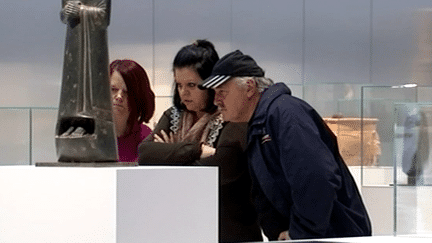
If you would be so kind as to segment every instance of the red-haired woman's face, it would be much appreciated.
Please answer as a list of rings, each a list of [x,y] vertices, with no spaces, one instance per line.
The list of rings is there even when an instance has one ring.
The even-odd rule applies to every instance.
[[[128,91],[126,85],[122,76],[118,71],[114,71],[111,76],[110,81],[112,100],[113,109],[113,113],[116,129],[125,126],[130,114],[130,109],[128,99]],[[123,131],[118,131],[117,134],[119,137]]]

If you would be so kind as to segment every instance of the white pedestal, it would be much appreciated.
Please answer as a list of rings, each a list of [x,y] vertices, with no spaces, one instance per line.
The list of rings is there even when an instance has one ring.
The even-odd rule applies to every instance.
[[[218,236],[218,171],[216,167],[131,167],[91,168],[15,166],[1,166],[0,171],[0,243],[14,242],[56,242],[104,242],[128,242],[217,242]]]

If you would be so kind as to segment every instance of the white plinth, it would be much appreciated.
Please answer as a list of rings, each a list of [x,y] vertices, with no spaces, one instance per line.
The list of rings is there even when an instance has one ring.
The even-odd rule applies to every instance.
[[[128,242],[217,242],[218,236],[218,171],[216,167],[126,167],[96,168],[9,166],[1,166],[0,171],[0,243],[31,242],[56,242],[104,242]]]

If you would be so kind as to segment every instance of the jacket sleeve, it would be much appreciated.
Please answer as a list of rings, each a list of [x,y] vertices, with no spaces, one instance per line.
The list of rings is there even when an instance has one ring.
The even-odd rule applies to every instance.
[[[280,103],[275,106],[269,112],[267,127],[279,148],[280,165],[286,181],[291,187],[291,195],[286,196],[292,200],[289,228],[290,237],[294,239],[314,236],[319,237],[324,235],[329,226],[330,216],[337,196],[337,192],[341,187],[342,182],[340,169],[335,160],[333,153],[323,141],[316,123],[313,119],[310,112],[307,108],[297,104],[291,105],[292,103],[287,104],[280,100]]]
[[[185,165],[193,163],[195,160],[199,159],[201,152],[200,144],[197,142],[187,142],[169,143],[165,143],[153,142],[154,138],[154,134],[160,135],[160,132],[163,130],[169,134],[170,128],[169,109],[162,116],[155,128],[152,134],[150,135],[140,144],[138,149],[139,157],[138,159],[139,165]]]

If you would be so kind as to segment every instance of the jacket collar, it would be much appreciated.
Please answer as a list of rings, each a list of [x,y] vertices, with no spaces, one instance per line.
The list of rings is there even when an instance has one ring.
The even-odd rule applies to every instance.
[[[254,113],[251,120],[249,121],[249,125],[251,126],[261,124],[265,122],[267,116],[268,108],[275,99],[280,96],[286,94],[291,95],[291,90],[283,83],[276,83],[265,90],[262,94]]]

